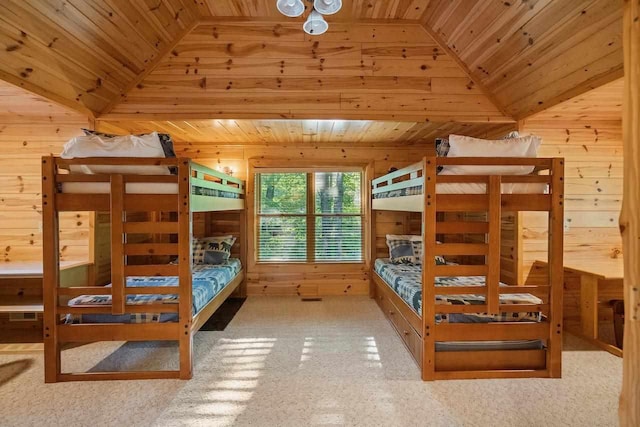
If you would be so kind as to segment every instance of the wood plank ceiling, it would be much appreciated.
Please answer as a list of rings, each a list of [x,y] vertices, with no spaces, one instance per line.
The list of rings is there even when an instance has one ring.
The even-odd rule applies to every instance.
[[[575,0],[467,1],[431,0],[423,16],[425,27],[437,38],[443,41],[468,69],[472,78],[483,85],[494,95],[497,102],[508,114],[520,119],[564,101],[622,76],[623,72],[622,41],[622,2],[614,0]]]
[[[275,0],[90,0],[5,0],[0,3],[0,78],[100,120],[137,122],[154,119],[170,121],[182,129],[201,128],[210,119],[334,119],[387,121],[380,129],[394,129],[397,122],[428,122],[422,129],[427,135],[453,121],[461,132],[472,123],[484,123],[486,133],[498,125],[520,119],[619,77],[622,73],[621,32],[621,2],[608,0],[523,0],[519,1],[405,0],[344,0],[343,10],[328,19],[331,31],[322,36],[308,37],[300,29],[303,18],[285,19],[275,9]],[[189,138],[201,138],[196,131]]]
[[[75,123],[84,122],[83,126],[87,127],[89,124],[87,117],[75,111],[52,102],[43,97],[28,92],[23,89],[7,83],[0,80],[0,138],[6,135],[5,129],[8,123],[14,124],[18,123],[33,126],[44,122],[57,124],[70,122]]]
[[[516,129],[515,123],[499,123],[495,124],[477,123],[461,123],[401,122],[358,120],[246,120],[217,119],[213,120],[178,121],[147,121],[143,120],[107,121],[100,122],[99,130],[119,134],[132,133],[136,134],[157,131],[171,134],[174,140],[180,142],[209,143],[219,145],[302,145],[387,146],[398,144],[405,146],[420,145],[426,141],[431,143],[435,138],[455,133],[484,138],[499,138]]]
[[[97,114],[127,90],[136,77],[153,67],[155,60],[168,52],[175,42],[192,29],[200,16],[190,0],[130,1],[120,0],[98,1],[74,0],[2,0],[0,4],[0,79],[45,96],[59,103],[88,114]]]
[[[621,126],[623,110],[624,80],[625,79],[621,78],[612,82],[590,91],[572,99],[556,105],[542,112],[530,116],[526,121],[562,121],[567,122],[594,121],[598,122],[607,121],[613,123],[617,122]]]

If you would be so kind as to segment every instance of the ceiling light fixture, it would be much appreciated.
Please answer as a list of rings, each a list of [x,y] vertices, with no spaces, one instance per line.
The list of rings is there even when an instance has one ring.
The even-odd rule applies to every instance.
[[[312,10],[306,21],[303,25],[303,29],[307,34],[312,35],[320,35],[324,33],[328,30],[328,24],[325,20],[323,16],[316,10]]]
[[[306,0],[312,4],[311,12],[303,24],[303,30],[310,35],[317,35],[324,34],[328,29],[329,25],[325,20],[323,15],[332,15],[338,12],[342,6],[342,0]],[[302,0],[277,0],[277,9],[284,15],[288,17],[299,17],[304,13],[305,7]]]
[[[284,15],[288,17],[297,17],[302,15],[305,9],[305,7],[302,0],[277,0],[277,9]]]
[[[342,5],[342,0],[314,0],[314,6],[315,10],[324,15],[331,15],[337,13],[341,9]]]

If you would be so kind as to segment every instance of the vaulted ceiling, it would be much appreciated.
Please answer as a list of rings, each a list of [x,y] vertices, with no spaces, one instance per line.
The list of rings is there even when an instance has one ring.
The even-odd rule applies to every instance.
[[[483,0],[345,0],[342,11],[327,18],[331,30],[322,36],[308,36],[300,29],[304,18],[286,19],[275,9],[276,0],[3,0],[0,4],[0,78],[87,115],[115,123],[148,121],[194,123],[196,128],[211,119],[328,119],[431,123],[429,129],[441,129],[444,123],[482,124],[495,127],[521,119],[622,76],[621,1],[611,0]]]

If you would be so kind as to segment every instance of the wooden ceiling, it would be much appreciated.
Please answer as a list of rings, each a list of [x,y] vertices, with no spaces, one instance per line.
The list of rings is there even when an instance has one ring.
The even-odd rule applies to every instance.
[[[431,0],[423,16],[425,26],[434,36],[443,41],[468,69],[472,78],[483,85],[494,95],[498,105],[513,117],[520,119],[564,101],[622,76],[623,72],[622,39],[622,0],[567,0],[469,1]]]
[[[4,136],[7,123],[22,123],[31,125],[42,124],[43,122],[60,123],[71,123],[86,122],[85,126],[88,126],[87,117],[77,112],[65,107],[63,107],[41,96],[30,93],[13,85],[7,83],[0,80],[0,137]]]
[[[323,36],[308,37],[300,29],[303,18],[285,19],[275,10],[275,0],[91,0],[3,0],[0,4],[0,78],[99,120],[179,120],[188,123],[210,119],[316,119],[379,120],[389,122],[428,122],[427,128],[436,128],[443,123],[484,123],[489,126],[516,121],[622,76],[621,23],[622,2],[615,0],[521,0],[517,1],[415,0],[344,0],[343,10],[328,18],[331,30]]]
[[[343,7],[339,12],[329,18],[332,22],[372,19],[387,19],[420,20],[430,0],[343,0]],[[277,10],[275,0],[255,0],[251,1],[241,0],[198,0],[199,10],[203,17],[228,17],[269,18],[281,19],[282,15]]]
[[[554,106],[544,111],[531,116],[526,121],[546,121],[577,122],[584,121],[590,123],[596,123],[606,121],[612,124],[616,122],[621,126],[623,110],[624,82],[624,78],[621,78],[569,100]]]
[[[398,144],[407,145],[420,145],[432,141],[437,137],[446,136],[452,133],[459,133],[472,136],[490,138],[503,136],[515,129],[515,124],[455,123],[424,123],[361,120],[230,120],[217,119],[213,120],[179,121],[101,121],[99,130],[118,134],[151,132],[156,131],[168,133],[178,142],[209,143],[216,145],[311,145],[320,144],[325,147],[333,144],[343,146],[386,146]]]
[[[130,84],[140,75],[150,70],[158,59],[165,55],[176,42],[192,29],[199,18],[191,0],[128,1],[122,0],[99,1],[73,0],[36,1],[2,0],[0,4],[0,78],[87,114],[97,114],[130,88]]]

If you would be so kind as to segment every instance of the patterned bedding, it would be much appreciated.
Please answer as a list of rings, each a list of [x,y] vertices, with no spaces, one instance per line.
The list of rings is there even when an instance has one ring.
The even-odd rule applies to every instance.
[[[422,194],[422,185],[410,187],[389,191],[373,194],[373,199],[379,199],[399,197],[415,195],[418,195]]]
[[[480,183],[440,183],[435,185],[437,194],[486,194],[486,184]],[[501,183],[501,194],[544,194],[548,192],[548,188],[547,184],[541,183]],[[373,195],[374,199],[396,198],[398,197],[420,195],[423,193],[421,185],[411,187],[382,192]]]
[[[422,315],[421,267],[416,265],[392,264],[387,257],[375,260],[374,270],[418,315]],[[515,313],[501,313],[497,315],[491,315],[484,313],[462,313],[436,314],[436,323],[476,323],[530,321],[541,321],[541,312],[517,312]],[[481,295],[436,295],[437,304],[472,305],[480,305],[485,303],[485,297]],[[485,278],[481,276],[461,276],[459,277],[436,277],[436,286],[477,286],[484,285]],[[500,296],[500,304],[541,304],[542,300],[530,294],[506,294]],[[501,282],[500,286],[507,286]]]
[[[192,290],[192,308],[194,316],[225,288],[242,268],[239,260],[232,258],[223,264],[217,265],[195,265],[193,269]],[[140,323],[177,321],[178,313],[131,313],[122,315],[96,314],[68,315],[65,323]],[[127,278],[126,287],[169,286],[178,286],[178,277],[174,276],[160,277],[147,277],[137,276]],[[127,304],[138,305],[164,303],[168,304],[177,303],[178,295],[174,294],[167,295],[127,295]],[[83,295],[69,301],[68,306],[111,305],[111,295]]]
[[[194,185],[192,188],[192,194],[197,195],[234,199],[238,199],[242,198],[242,194],[226,191],[196,186]]]

